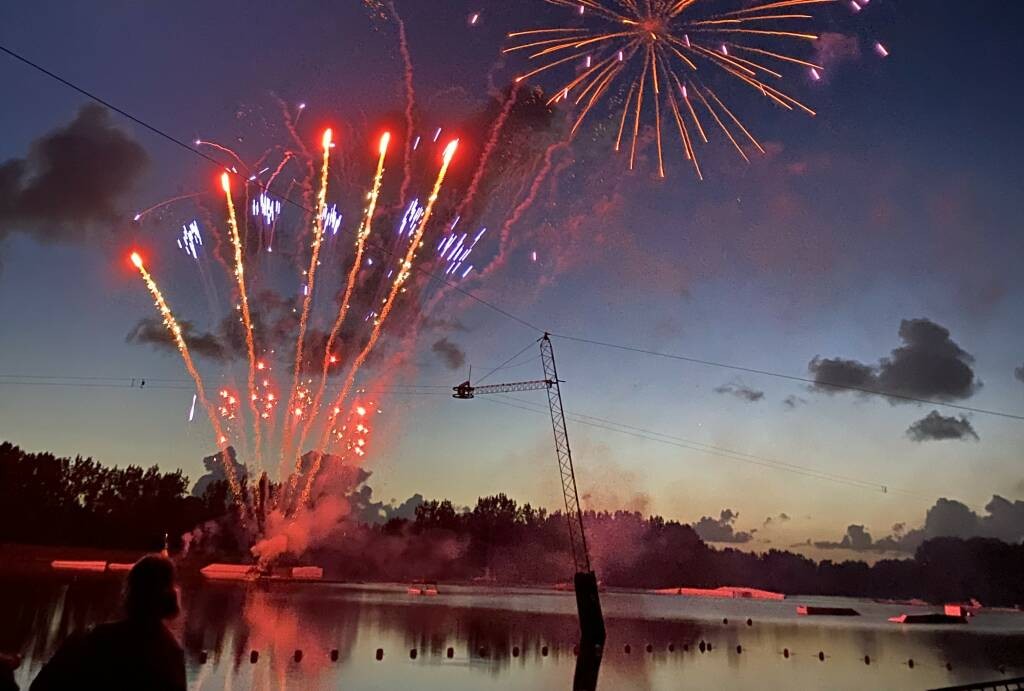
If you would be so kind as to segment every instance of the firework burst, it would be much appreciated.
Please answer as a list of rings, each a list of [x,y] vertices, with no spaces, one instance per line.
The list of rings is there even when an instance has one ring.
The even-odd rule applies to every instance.
[[[570,100],[578,110],[572,129],[573,135],[599,102],[622,96],[614,150],[619,151],[628,145],[630,170],[635,166],[642,121],[653,116],[659,177],[665,177],[663,130],[666,119],[677,130],[681,149],[698,177],[702,178],[695,142],[707,143],[713,132],[720,132],[746,161],[745,144],[764,154],[764,149],[750,129],[707,80],[714,74],[727,76],[732,84],[748,89],[787,111],[798,110],[813,116],[815,112],[773,84],[784,84],[784,69],[797,67],[821,71],[823,67],[793,54],[798,48],[819,38],[811,29],[816,18],[810,11],[836,0],[778,0],[721,12],[723,2],[715,0],[543,0],[550,4],[572,9],[570,26],[532,29],[509,33],[512,43],[504,53],[524,53],[539,65],[515,77],[517,82],[575,65],[574,77],[559,83],[549,104]]]

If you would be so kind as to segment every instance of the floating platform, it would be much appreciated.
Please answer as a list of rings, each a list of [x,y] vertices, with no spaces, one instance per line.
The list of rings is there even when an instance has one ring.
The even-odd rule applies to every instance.
[[[856,609],[845,607],[835,607],[804,605],[798,605],[796,609],[798,615],[805,616],[860,616],[860,614]]]
[[[205,577],[214,580],[246,581],[255,580],[259,577],[259,571],[255,565],[211,563],[199,571]]]
[[[929,613],[925,614],[902,614],[898,616],[889,618],[888,621],[893,623],[906,624],[967,624],[967,618],[963,616],[955,616],[944,613]]]
[[[52,569],[65,570],[70,570],[96,572],[104,572],[107,568],[107,562],[95,560],[52,560],[51,565]]]
[[[664,595],[676,595],[694,597],[703,597],[737,599],[782,600],[786,598],[786,594],[752,588],[723,586],[715,589],[685,588],[679,588],[657,589],[652,592]]]

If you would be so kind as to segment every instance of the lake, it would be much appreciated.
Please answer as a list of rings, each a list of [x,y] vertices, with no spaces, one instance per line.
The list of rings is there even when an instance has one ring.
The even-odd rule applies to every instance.
[[[480,689],[571,689],[577,672],[575,604],[572,594],[542,589],[441,585],[437,597],[413,596],[400,584],[212,583],[195,578],[182,584],[182,613],[173,628],[186,649],[190,689]],[[602,594],[609,638],[597,673],[599,689],[923,689],[1024,675],[1024,613],[984,612],[961,626],[902,626],[885,621],[898,613],[929,610],[841,598],[792,597],[784,601],[720,600],[613,591]],[[115,617],[121,584],[118,576],[99,574],[8,575],[0,576],[0,651],[20,651],[25,659],[16,676],[23,689],[69,631]],[[861,617],[832,619],[797,617],[795,607],[804,603],[856,608]],[[591,665],[579,673],[595,673]]]

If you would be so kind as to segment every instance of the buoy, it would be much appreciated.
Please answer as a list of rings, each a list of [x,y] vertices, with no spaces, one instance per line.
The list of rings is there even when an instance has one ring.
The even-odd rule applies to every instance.
[[[864,657],[864,661],[865,665],[870,665],[871,661],[871,659],[869,655],[865,655]]]
[[[648,653],[652,653],[653,651],[653,645],[649,643],[646,646],[646,650]]]
[[[689,651],[689,647],[688,643],[684,643],[683,646],[683,650],[684,652],[688,652]]]
[[[946,662],[945,667],[947,671],[952,671],[953,669],[953,667],[951,663],[950,662]]]
[[[250,654],[250,663],[254,664],[258,661],[259,657],[259,652],[256,650],[252,650]]]
[[[825,655],[823,651],[819,651],[818,657],[819,661],[822,661],[822,663],[825,659]]]
[[[746,623],[748,627],[752,626],[753,624],[753,622],[751,618],[747,618]]]
[[[303,652],[298,649],[294,651],[293,658],[296,663],[301,662],[301,661],[303,657]]]
[[[667,647],[668,651],[670,652],[674,652],[675,648],[675,644],[670,642]]]
[[[915,665],[914,666],[914,661],[911,657],[909,660],[908,658],[907,664],[910,669],[913,669]]]
[[[631,647],[628,643],[624,647],[624,653],[628,655],[629,654],[631,653]]]
[[[513,646],[512,651],[512,656],[514,657],[518,657],[520,652],[520,651],[518,646]]]
[[[453,647],[448,647],[446,651],[446,655],[449,659],[453,658],[454,654],[454,651]]]
[[[339,658],[339,651],[336,649],[332,649],[329,654],[331,661],[332,661],[336,662]]]
[[[412,648],[409,653],[410,659],[416,659],[418,654],[418,653],[416,648]]]
[[[998,672],[1002,675],[1006,673],[1006,671],[1005,666],[1001,665],[999,665],[997,669]]]
[[[737,645],[736,648],[736,653],[738,654],[742,654],[742,645]]]
[[[488,652],[486,648],[485,647],[481,647],[478,649],[478,653],[479,657],[483,658],[487,657]]]
[[[707,648],[706,644],[702,639],[699,643],[699,649],[701,653],[704,653]]]
[[[199,656],[199,662],[200,664],[204,664],[207,662],[208,658],[208,654],[206,650],[201,650]]]
[[[384,651],[381,647],[376,650],[375,657],[377,661],[379,661],[383,659],[384,655]]]
[[[722,620],[723,625],[728,625],[729,621],[727,617]]]
[[[545,657],[548,655],[548,647],[549,646],[545,645],[541,647],[541,655]]]
[[[788,648],[784,648],[783,650],[783,654],[784,658],[788,659],[790,656],[790,652]]]
[[[711,643],[709,641],[707,644],[707,651],[710,652],[711,652],[713,648]]]

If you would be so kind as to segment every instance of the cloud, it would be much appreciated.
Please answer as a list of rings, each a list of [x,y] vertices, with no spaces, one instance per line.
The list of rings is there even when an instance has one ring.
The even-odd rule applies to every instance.
[[[924,418],[913,423],[907,430],[907,435],[912,441],[921,442],[932,440],[950,440],[955,439],[965,441],[972,438],[977,442],[980,438],[966,416],[954,417],[942,416],[937,410],[933,410]]]
[[[707,542],[732,543],[740,544],[750,542],[753,538],[752,532],[736,531],[733,525],[739,514],[729,509],[723,509],[718,520],[708,516],[703,517],[692,526],[701,538]]]
[[[775,516],[767,516],[763,523],[763,527],[766,527],[775,523],[782,523],[787,522],[792,519],[790,517],[787,513],[783,512]]]
[[[805,405],[809,402],[801,397],[794,395],[789,395],[782,402],[784,407],[788,410],[793,410],[801,405]]]
[[[949,330],[925,318],[902,320],[898,335],[904,344],[892,350],[889,357],[881,358],[876,366],[852,360],[815,356],[808,365],[817,390],[832,394],[842,393],[844,388],[877,390],[906,397],[944,401],[963,400],[973,395],[982,385],[972,368],[974,358],[951,339]],[[909,402],[890,397],[891,404]]]
[[[1014,375],[1017,380],[1024,382],[1024,364],[1014,370]]]
[[[119,202],[131,189],[148,164],[149,158],[144,149],[126,134],[112,125],[108,110],[97,105],[87,105],[80,109],[73,121],[64,127],[53,130],[33,142],[26,157],[10,159],[0,164],[0,241],[9,233],[21,231],[45,242],[70,242],[87,240],[98,230],[109,230],[125,219],[119,208]]]
[[[896,552],[911,553],[926,540],[941,537],[952,537],[966,539],[976,537],[995,538],[1011,544],[1018,544],[1024,541],[1024,501],[1011,501],[995,494],[986,506],[984,514],[979,514],[961,502],[941,497],[927,512],[922,528],[907,530],[904,522],[893,525],[891,534],[875,541],[863,525],[850,525],[842,539],[837,542],[823,541],[813,543],[817,547],[827,549],[845,549],[853,551]]]
[[[139,320],[126,336],[125,341],[129,343],[152,345],[158,349],[170,352],[177,352],[177,344],[161,320],[153,317],[147,317]],[[191,353],[215,360],[222,361],[228,359],[228,352],[217,336],[209,332],[197,332],[193,323],[187,320],[178,320],[183,336]]]
[[[448,368],[453,370],[461,368],[465,364],[466,358],[465,352],[456,344],[445,337],[443,337],[432,344],[431,349],[442,361]]]
[[[727,383],[716,388],[712,391],[719,394],[729,394],[748,402],[757,402],[763,399],[765,395],[763,391],[757,390],[740,383]]]

